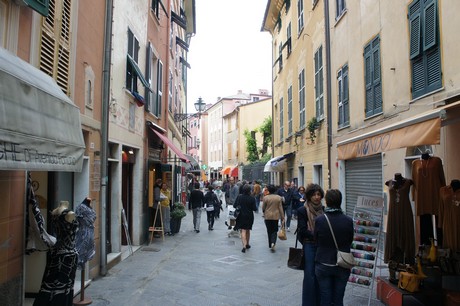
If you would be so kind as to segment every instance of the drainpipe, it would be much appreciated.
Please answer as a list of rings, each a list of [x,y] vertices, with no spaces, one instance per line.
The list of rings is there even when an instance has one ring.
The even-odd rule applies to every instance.
[[[100,200],[101,204],[100,241],[101,250],[100,255],[100,274],[104,277],[107,273],[107,259],[106,240],[107,242],[106,231],[107,226],[106,222],[107,214],[106,208],[107,194],[107,183],[108,179],[107,175],[108,159],[108,132],[109,124],[108,115],[110,99],[110,73],[111,51],[112,26],[113,0],[106,0],[105,26],[104,39],[104,52],[102,82],[103,80],[102,97],[102,122],[101,131],[102,135],[101,148],[101,183]]]
[[[332,115],[331,82],[331,62],[330,33],[329,10],[329,0],[324,0],[324,6],[325,28],[325,41],[326,63],[326,83],[327,105],[327,139],[328,161],[328,189],[332,188],[331,187],[331,158],[332,136]]]

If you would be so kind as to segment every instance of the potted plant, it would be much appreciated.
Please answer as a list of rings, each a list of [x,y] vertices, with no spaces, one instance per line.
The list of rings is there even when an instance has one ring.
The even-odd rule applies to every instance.
[[[309,132],[309,137],[312,144],[315,143],[316,133],[316,129],[318,129],[319,125],[319,123],[316,117],[314,115],[307,123],[307,128]]]
[[[177,202],[173,204],[172,209],[170,215],[171,219],[170,223],[171,231],[174,234],[179,232],[181,223],[181,219],[185,217],[186,213],[185,208],[183,204],[179,202]]]

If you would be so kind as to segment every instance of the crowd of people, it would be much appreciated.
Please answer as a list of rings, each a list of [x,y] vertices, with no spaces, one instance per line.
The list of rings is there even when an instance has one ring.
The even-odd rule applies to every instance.
[[[267,235],[268,247],[271,252],[276,252],[276,245],[280,228],[284,228],[286,232],[291,232],[291,220],[297,220],[296,237],[303,247],[304,257],[304,276],[302,290],[302,305],[343,305],[343,299],[350,270],[337,266],[337,249],[329,226],[324,216],[327,215],[336,238],[339,251],[349,252],[353,237],[353,220],[341,211],[342,195],[338,189],[331,189],[325,192],[319,184],[310,184],[306,186],[296,186],[295,182],[286,181],[280,186],[258,182],[237,181],[232,176],[224,181],[201,182],[191,179],[187,194],[187,204],[193,215],[193,226],[196,233],[200,232],[201,215],[202,211],[206,211],[208,230],[213,231],[215,220],[220,218],[220,213],[227,210],[227,219],[225,223],[230,231],[238,234],[241,240],[242,246],[241,252],[246,253],[251,247],[250,241],[251,233],[254,222],[254,214],[261,214],[264,219]],[[166,197],[170,199],[170,193],[166,192],[161,204],[165,209],[164,218],[168,219],[168,209],[166,205]],[[158,182],[158,193],[167,190],[162,182]],[[165,231],[169,233],[169,225],[165,224]],[[160,199],[159,195],[155,191],[155,199]]]

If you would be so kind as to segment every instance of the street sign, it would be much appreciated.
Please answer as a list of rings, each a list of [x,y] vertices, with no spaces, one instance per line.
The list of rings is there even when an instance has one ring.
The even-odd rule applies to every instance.
[[[205,164],[204,164],[201,166],[202,170],[206,170],[207,169],[207,165]]]

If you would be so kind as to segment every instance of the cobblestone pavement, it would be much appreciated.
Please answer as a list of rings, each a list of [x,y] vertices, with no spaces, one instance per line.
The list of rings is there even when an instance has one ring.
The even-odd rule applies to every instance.
[[[275,254],[268,247],[266,230],[261,214],[256,214],[250,241],[251,248],[245,253],[241,252],[242,247],[241,240],[237,237],[228,237],[228,230],[224,222],[225,212],[221,214],[221,219],[216,220],[213,231],[208,231],[205,211],[201,218],[201,233],[194,233],[192,222],[192,214],[188,211],[186,217],[182,220],[181,231],[174,236],[166,236],[164,241],[156,237],[150,245],[142,246],[133,254],[109,270],[106,276],[92,281],[85,291],[86,296],[90,297],[94,306],[113,305],[201,305],[259,305],[263,306],[288,305],[300,305],[303,272],[290,269],[286,266],[289,247],[295,245],[294,232],[297,221],[293,220],[287,241],[278,241]],[[367,305],[370,291],[348,284],[345,299],[345,305]],[[378,301],[371,299],[371,305],[384,305]]]

